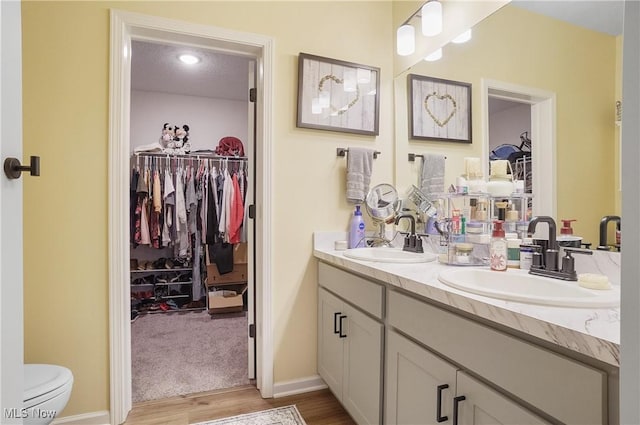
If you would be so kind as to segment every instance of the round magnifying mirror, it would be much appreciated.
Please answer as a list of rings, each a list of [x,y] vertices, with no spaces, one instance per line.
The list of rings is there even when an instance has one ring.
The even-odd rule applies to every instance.
[[[400,203],[396,189],[391,184],[379,184],[370,189],[365,200],[366,208],[368,213],[374,221],[385,223],[389,224],[393,222],[398,212]]]

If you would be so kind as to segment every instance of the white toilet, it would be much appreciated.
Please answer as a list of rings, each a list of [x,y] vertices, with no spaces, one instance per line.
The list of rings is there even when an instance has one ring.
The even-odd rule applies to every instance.
[[[43,425],[50,424],[59,413],[64,409],[70,397],[73,383],[73,375],[70,370],[62,366],[42,364],[24,364],[24,388],[23,423],[31,425]]]

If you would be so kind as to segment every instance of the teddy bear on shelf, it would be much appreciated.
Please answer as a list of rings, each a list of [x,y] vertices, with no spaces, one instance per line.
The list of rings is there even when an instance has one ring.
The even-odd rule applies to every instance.
[[[189,153],[191,149],[191,145],[188,141],[189,139],[188,137],[190,129],[188,125],[184,125],[181,128],[176,126],[175,133],[175,143],[177,148],[183,149],[185,153]]]
[[[175,141],[174,143],[175,135],[175,126],[168,125],[170,123],[165,123],[162,130],[160,140],[160,145],[164,148],[170,148],[170,149],[175,147]]]

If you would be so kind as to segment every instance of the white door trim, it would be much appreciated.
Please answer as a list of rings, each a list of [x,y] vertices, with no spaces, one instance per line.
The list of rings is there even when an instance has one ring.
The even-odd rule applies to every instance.
[[[489,148],[489,120],[488,105],[489,97],[493,97],[531,105],[531,132],[533,165],[532,190],[535,196],[533,204],[533,215],[544,215],[555,217],[557,212],[556,143],[556,97],[555,93],[539,89],[488,79],[481,79],[481,109],[483,125],[482,160],[484,176],[488,176]],[[544,168],[539,158],[544,158]]]
[[[273,397],[273,341],[271,299],[272,268],[271,263],[273,225],[272,218],[272,176],[273,172],[272,113],[274,66],[274,42],[272,38],[254,34],[238,32],[222,28],[179,21],[118,10],[111,10],[111,44],[109,144],[109,278],[110,344],[110,402],[111,424],[123,423],[132,406],[131,385],[131,357],[129,267],[129,176],[130,128],[129,117],[131,68],[130,57],[132,38],[196,45],[254,57],[257,61],[256,166],[256,207],[256,253],[257,383],[263,397]]]

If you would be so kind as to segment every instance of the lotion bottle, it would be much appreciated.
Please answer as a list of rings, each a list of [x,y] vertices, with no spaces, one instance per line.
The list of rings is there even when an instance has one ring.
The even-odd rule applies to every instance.
[[[494,226],[490,243],[490,269],[496,271],[506,271],[507,267],[507,244],[504,230],[502,226],[503,223],[500,219],[493,222]]]
[[[355,210],[350,224],[349,241],[349,248],[365,247],[365,225],[360,208],[360,205],[356,205],[356,209]]]

